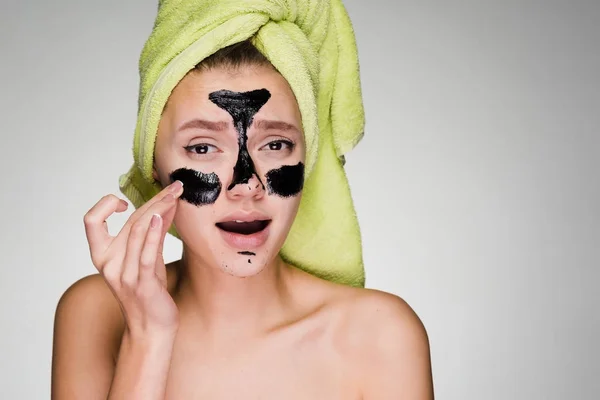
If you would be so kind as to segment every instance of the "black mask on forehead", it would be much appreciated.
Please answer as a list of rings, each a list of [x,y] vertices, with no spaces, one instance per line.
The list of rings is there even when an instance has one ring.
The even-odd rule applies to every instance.
[[[234,167],[233,180],[227,189],[230,190],[238,184],[247,184],[253,175],[255,175],[264,189],[264,185],[257,173],[253,162],[247,148],[247,131],[252,123],[254,116],[269,99],[271,96],[269,91],[265,89],[260,89],[247,92],[235,92],[227,90],[222,90],[210,93],[209,98],[212,102],[229,113],[232,116],[234,125],[238,133],[239,152],[237,161]]]

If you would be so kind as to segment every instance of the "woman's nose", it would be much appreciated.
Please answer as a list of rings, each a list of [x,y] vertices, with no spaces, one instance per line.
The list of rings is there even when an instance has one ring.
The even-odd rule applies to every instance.
[[[253,197],[257,199],[263,197],[265,192],[265,188],[263,184],[255,173],[245,182],[241,182],[229,186],[227,191],[227,195],[234,199],[244,197]]]

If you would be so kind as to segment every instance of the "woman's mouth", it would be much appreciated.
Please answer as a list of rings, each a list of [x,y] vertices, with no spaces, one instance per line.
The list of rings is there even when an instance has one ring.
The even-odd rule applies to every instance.
[[[269,227],[271,220],[267,219],[268,220],[255,220],[249,221],[233,220],[216,223],[216,226],[219,230],[224,240],[232,247],[243,250],[257,248],[266,242],[269,231]]]
[[[266,228],[269,224],[271,220],[264,220],[244,221],[237,220],[233,221],[220,222],[216,224],[218,228],[227,232],[240,234],[243,235],[250,235],[261,231]]]

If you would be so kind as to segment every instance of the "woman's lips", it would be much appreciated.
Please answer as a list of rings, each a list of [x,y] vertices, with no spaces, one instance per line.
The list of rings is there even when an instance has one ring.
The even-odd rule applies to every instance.
[[[221,229],[228,232],[237,233],[247,235],[255,233],[265,229],[270,222],[270,220],[264,220],[242,221],[227,221],[216,223],[216,226]]]
[[[257,248],[263,245],[266,241],[268,237],[270,228],[270,223],[262,230],[252,234],[243,234],[231,232],[226,231],[217,227],[221,235],[227,244],[235,248],[244,250]]]

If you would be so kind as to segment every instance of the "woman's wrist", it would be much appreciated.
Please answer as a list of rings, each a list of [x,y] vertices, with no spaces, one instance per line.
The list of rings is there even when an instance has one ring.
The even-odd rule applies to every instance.
[[[155,332],[152,334],[144,334],[136,333],[126,330],[123,335],[121,346],[121,351],[131,352],[139,355],[145,358],[150,358],[154,359],[164,357],[170,358],[176,336],[176,332]]]
[[[138,347],[146,347],[151,348],[158,347],[162,347],[169,343],[174,342],[179,327],[167,328],[169,329],[154,329],[150,331],[146,330],[137,330],[126,327],[123,334],[122,341]]]
[[[164,398],[168,373],[169,372],[175,335],[171,333],[155,333],[151,335],[134,335],[130,332],[126,331],[123,336],[115,373],[109,397],[110,400],[125,399],[138,399],[151,400]]]

